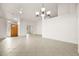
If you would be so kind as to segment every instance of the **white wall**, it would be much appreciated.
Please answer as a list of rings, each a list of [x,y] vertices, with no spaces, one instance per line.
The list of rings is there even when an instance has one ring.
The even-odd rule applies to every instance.
[[[0,17],[0,38],[5,38],[6,36],[6,29],[7,31],[6,24],[7,26],[5,19],[1,19]]]
[[[10,21],[7,21],[7,34],[6,32],[7,36],[11,36],[11,25]]]
[[[32,34],[37,34],[41,35],[42,33],[42,23],[40,19],[39,21],[35,22],[32,26],[32,32],[31,30]]]
[[[42,32],[42,24],[41,20],[37,22],[36,31],[37,29],[37,34],[40,34],[41,36]]]
[[[45,20],[44,19],[42,23],[43,23],[42,34],[44,38],[49,38],[49,39],[59,40],[59,41],[64,41],[64,42],[71,42],[71,43],[76,43],[77,44],[77,18],[76,18],[76,10],[75,10],[75,5],[74,8],[69,8],[69,9],[67,8],[67,9],[65,8],[65,6],[68,7],[69,5],[65,4],[65,6],[64,5],[58,6],[59,11],[58,12],[59,13],[59,16],[58,17],[55,17],[50,19],[45,19]],[[71,13],[71,10],[73,10],[74,9],[74,11],[72,11],[72,13]],[[69,11],[66,11],[66,10],[69,10]],[[62,6],[64,6],[62,7]],[[67,6],[66,5],[67,5]],[[64,8],[65,8],[65,9]],[[62,10],[61,9],[62,9]],[[64,10],[65,10],[65,11]],[[62,12],[63,11],[63,12]],[[70,11],[70,12],[69,12]]]
[[[64,15],[67,14],[71,14],[76,12],[76,4],[74,3],[75,4],[71,3],[61,3],[63,4],[58,4],[58,16]]]
[[[78,32],[77,32],[78,44],[78,52],[79,54],[79,3],[77,6],[77,15],[78,23],[77,28],[78,26],[77,30]]]
[[[43,25],[43,37],[51,39],[59,40],[62,41],[74,43],[77,43],[77,31],[76,33],[77,29],[77,24],[76,26],[77,22],[76,17],[75,15],[62,15],[64,16],[60,16],[55,18],[47,19],[44,21],[42,22],[44,22]]]

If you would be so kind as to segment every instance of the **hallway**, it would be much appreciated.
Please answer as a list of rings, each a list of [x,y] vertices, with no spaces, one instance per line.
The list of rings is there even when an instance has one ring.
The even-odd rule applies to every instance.
[[[76,55],[74,56],[78,55],[77,52],[77,45],[75,44],[63,42],[49,39],[45,39],[38,35],[30,35],[26,34],[28,35],[24,37],[11,37],[13,38],[9,37],[3,40],[0,40],[0,55],[3,56],[47,56],[45,55],[52,56],[65,55],[69,55],[73,56]]]

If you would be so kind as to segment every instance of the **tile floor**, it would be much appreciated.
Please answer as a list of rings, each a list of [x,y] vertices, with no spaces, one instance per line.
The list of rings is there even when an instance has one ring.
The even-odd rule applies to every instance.
[[[7,37],[6,39],[0,40],[0,56],[77,56],[78,55],[77,50],[77,45],[75,44],[69,43],[58,41],[47,39],[40,37],[42,36],[36,35],[28,35],[24,37],[14,37],[10,38],[12,37]]]

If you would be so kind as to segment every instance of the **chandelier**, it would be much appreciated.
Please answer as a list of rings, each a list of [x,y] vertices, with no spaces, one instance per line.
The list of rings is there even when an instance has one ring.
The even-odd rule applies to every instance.
[[[44,4],[42,4],[42,8],[40,9],[40,13],[38,10],[35,14],[37,15],[35,16],[40,16],[44,17],[47,16],[51,16],[51,11],[46,11],[46,7],[45,9]]]

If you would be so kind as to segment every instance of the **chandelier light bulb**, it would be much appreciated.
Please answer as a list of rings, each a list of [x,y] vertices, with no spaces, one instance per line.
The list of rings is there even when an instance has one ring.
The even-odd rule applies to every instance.
[[[50,16],[51,12],[52,11],[47,11],[47,15]]]
[[[40,9],[42,10],[40,11],[45,12],[45,8],[44,7]]]
[[[39,12],[36,12],[36,16],[39,16]]]

